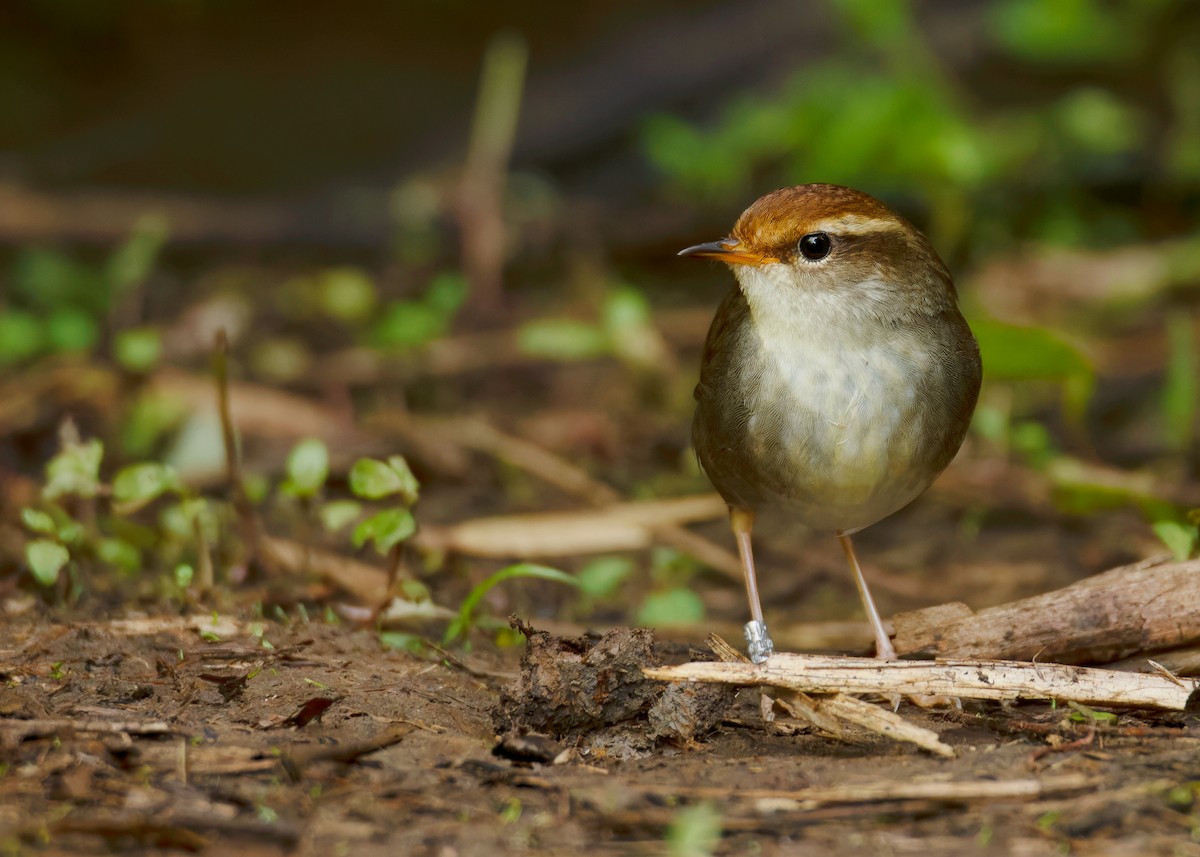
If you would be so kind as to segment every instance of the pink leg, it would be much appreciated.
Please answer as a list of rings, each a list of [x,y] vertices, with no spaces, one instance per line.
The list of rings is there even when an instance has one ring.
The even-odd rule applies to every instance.
[[[762,663],[773,651],[773,644],[769,636],[763,617],[760,597],[758,591],[751,542],[751,533],[755,517],[752,511],[730,506],[730,522],[737,544],[743,570],[752,621],[746,624],[745,631],[750,657],[754,663]]]
[[[839,532],[837,535],[852,569],[860,596],[875,638],[876,646],[876,657],[883,659],[896,659],[895,649],[887,633],[869,590],[854,550],[850,536]]]

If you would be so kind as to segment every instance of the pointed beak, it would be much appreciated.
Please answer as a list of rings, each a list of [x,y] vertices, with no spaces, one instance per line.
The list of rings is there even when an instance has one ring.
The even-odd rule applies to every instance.
[[[733,238],[727,238],[716,241],[695,245],[680,251],[677,255],[683,257],[711,258],[723,261],[729,264],[762,265],[778,261],[778,259],[749,251],[741,246],[741,242]]]

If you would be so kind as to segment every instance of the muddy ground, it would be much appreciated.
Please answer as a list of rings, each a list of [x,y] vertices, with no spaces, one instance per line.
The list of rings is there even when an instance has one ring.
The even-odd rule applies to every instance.
[[[73,621],[28,616],[10,623],[0,654],[5,683],[0,691],[0,840],[6,853],[68,854],[148,851],[248,854],[463,855],[506,853],[704,853],[706,839],[722,854],[1200,854],[1193,803],[1200,774],[1200,720],[1193,714],[1122,713],[1115,721],[1080,718],[1046,705],[966,704],[963,710],[927,711],[903,703],[901,713],[937,732],[958,754],[948,761],[865,733],[837,742],[780,716],[766,723],[758,690],[742,690],[692,737],[666,734],[634,704],[616,725],[556,722],[557,736],[497,735],[526,715],[517,678],[523,647],[488,649],[438,661],[381,649],[376,634],[321,622],[248,621],[224,614]],[[591,674],[590,702],[612,698],[638,676],[609,662]],[[705,655],[684,645],[639,638],[647,648],[630,654],[670,662]],[[594,641],[569,641],[565,659],[583,660]],[[989,796],[980,785],[998,787],[1005,796]]]

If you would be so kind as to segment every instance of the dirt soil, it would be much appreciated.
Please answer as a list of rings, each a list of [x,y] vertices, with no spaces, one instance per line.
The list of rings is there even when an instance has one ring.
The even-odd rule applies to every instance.
[[[201,615],[141,617],[96,622],[17,619],[0,649],[0,841],[5,853],[73,854],[147,851],[251,854],[464,855],[507,853],[701,853],[706,832],[721,831],[715,854],[1200,854],[1193,804],[1200,775],[1200,719],[1191,714],[1122,713],[1113,722],[1043,705],[965,705],[964,710],[928,711],[903,703],[903,715],[938,732],[958,753],[948,760],[870,735],[839,742],[780,716],[767,723],[759,690],[729,692],[695,703],[693,687],[673,699],[639,676],[637,660],[671,663],[708,655],[631,630],[567,640],[532,631],[527,651],[486,649],[436,662],[381,649],[376,634],[317,622],[277,623]]]

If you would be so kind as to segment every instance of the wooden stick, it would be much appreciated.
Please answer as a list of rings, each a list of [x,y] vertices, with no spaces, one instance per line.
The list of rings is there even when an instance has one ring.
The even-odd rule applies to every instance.
[[[782,654],[773,655],[764,665],[729,663],[698,662],[669,667],[645,668],[644,673],[654,680],[722,682],[746,686],[766,685],[809,693],[869,693],[941,696],[997,700],[1052,699],[1107,706],[1131,706],[1183,710],[1196,686],[1194,681],[1178,682],[1162,675],[1148,675],[1053,664],[971,660],[905,661],[884,662],[877,659]]]
[[[1105,663],[1142,652],[1169,649],[1200,642],[1200,560],[1169,562],[1164,558],[1156,558],[1102,573],[1060,590],[972,613],[965,605],[944,605],[893,617],[895,647],[900,654],[921,654],[947,657],[1028,660],[1036,658],[1065,663]]]
[[[984,800],[1039,798],[1092,788],[1096,783],[1083,774],[1066,774],[1041,779],[944,781],[891,780],[826,787],[815,787],[792,790],[741,788],[731,791],[724,787],[692,787],[676,785],[633,785],[633,789],[644,793],[704,799],[712,798],[749,800],[790,801],[806,805],[865,803],[898,800],[933,800],[959,803]]]

